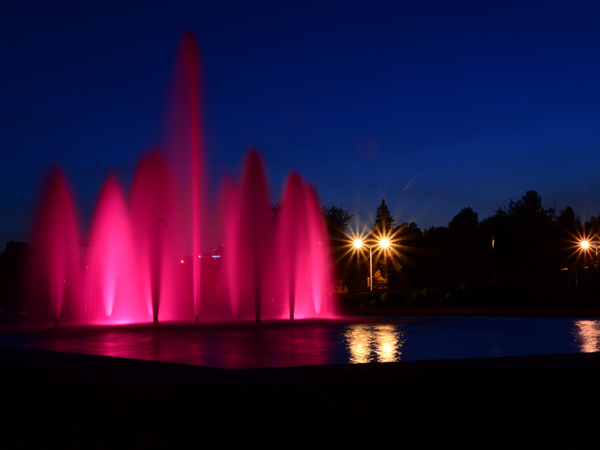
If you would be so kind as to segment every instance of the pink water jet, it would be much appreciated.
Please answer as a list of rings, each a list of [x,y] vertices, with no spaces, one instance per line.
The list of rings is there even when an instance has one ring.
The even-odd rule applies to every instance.
[[[44,189],[34,228],[35,257],[31,265],[37,291],[31,293],[41,310],[46,304],[57,324],[59,319],[84,323],[108,323],[201,320],[272,320],[286,318],[331,318],[335,316],[332,299],[333,274],[326,229],[316,191],[295,172],[288,176],[280,199],[273,200],[265,164],[258,150],[248,151],[240,179],[230,176],[224,179],[212,208],[206,198],[207,187],[200,102],[198,49],[193,35],[187,33],[178,53],[169,111],[170,125],[165,145],[141,157],[130,190],[127,194],[114,175],[108,177],[99,195],[89,230],[80,230],[78,216],[72,200],[73,195],[61,169],[52,170]],[[201,247],[218,238],[219,254]],[[278,200],[280,208],[272,207]]]
[[[266,173],[262,160],[256,151],[251,151],[248,156],[244,168],[241,184],[236,193],[237,197],[228,209],[228,217],[224,224],[232,240],[227,247],[227,257],[236,260],[227,267],[229,281],[232,285],[232,308],[242,317],[248,318],[253,316],[258,322],[261,318],[264,299],[268,303],[270,295],[268,279],[270,275],[268,271],[269,256],[272,251],[272,240],[274,224],[274,218],[270,208],[270,199]]]
[[[87,298],[85,316],[88,321],[95,322],[101,321],[105,317],[110,317],[116,320],[147,320],[150,315],[148,310],[143,308],[141,302],[135,301],[141,297],[136,281],[140,276],[134,243],[134,236],[125,197],[115,175],[111,175],[106,181],[100,194],[96,208],[87,244],[87,253],[84,258],[86,283],[83,295]]]
[[[67,298],[72,299],[81,293],[80,272],[79,226],[70,188],[61,169],[53,168],[48,175],[43,186],[42,196],[39,203],[33,228],[32,244],[36,250],[36,258],[31,261],[31,298],[44,299],[50,304],[53,320],[57,323],[63,312],[63,305]],[[35,311],[39,309],[39,305],[32,301],[29,307]]]
[[[180,224],[184,229],[192,255],[200,256],[202,252],[202,241],[206,234],[204,218],[207,214],[206,195],[204,134],[202,124],[202,116],[200,88],[201,74],[199,60],[199,49],[193,33],[186,33],[183,37],[177,54],[169,106],[169,118],[165,150],[167,162],[179,184]],[[193,303],[195,318],[199,318],[201,303],[201,263],[200,258],[193,257],[190,262],[192,266],[192,283]]]
[[[152,318],[156,323],[160,314],[171,319],[177,317],[178,305],[175,298],[176,275],[178,261],[177,254],[181,247],[180,242],[182,236],[177,205],[177,189],[165,163],[157,151],[152,151],[149,155],[142,159],[137,167],[129,202],[131,228],[134,234],[133,243],[136,259],[132,264],[137,267],[137,287]]]

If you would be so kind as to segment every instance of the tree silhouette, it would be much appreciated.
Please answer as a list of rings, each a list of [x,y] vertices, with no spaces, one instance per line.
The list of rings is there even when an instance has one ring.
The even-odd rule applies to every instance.
[[[481,238],[480,226],[477,213],[470,207],[462,209],[449,223],[448,228],[449,237],[450,241],[448,245],[455,272],[460,272],[462,277],[467,280],[476,277],[480,274],[481,264],[480,252]]]
[[[566,268],[574,268],[577,264],[577,253],[573,251],[572,245],[575,245],[577,240],[585,236],[584,228],[579,217],[569,205],[566,208],[560,211],[555,220],[556,224],[556,229],[555,240],[557,244],[560,260]]]
[[[416,287],[420,287],[423,279],[423,270],[425,266],[425,261],[422,249],[422,243],[423,233],[415,222],[404,222],[394,230],[393,235],[398,251],[392,254],[396,256],[390,260],[393,264],[388,273],[388,288],[395,290],[406,288],[411,289]]]
[[[395,221],[391,214],[387,205],[383,199],[381,203],[377,209],[373,228],[375,232],[381,235],[387,235],[392,231],[394,227]]]
[[[509,233],[512,249],[512,263],[517,270],[524,273],[540,272],[549,268],[553,260],[550,256],[553,252],[555,242],[553,238],[554,225],[553,221],[555,213],[553,209],[545,209],[542,205],[542,196],[535,191],[531,190],[525,193],[522,198],[517,201],[510,200],[507,210],[508,216]]]
[[[562,229],[564,229],[566,232],[573,233],[577,232],[581,227],[581,220],[578,215],[576,215],[573,209],[569,205],[565,209],[561,210],[559,214],[556,218],[557,225]]]
[[[0,253],[0,310],[4,310],[13,312],[18,311],[19,307],[22,307],[23,297],[25,293],[26,283],[26,267],[32,255],[33,249],[29,243],[10,241],[6,243],[5,250]]]
[[[325,216],[329,231],[331,236],[338,238],[344,236],[353,216],[349,211],[345,209],[343,205],[337,206],[332,204],[329,206],[323,206],[323,212]]]
[[[359,276],[355,273],[351,273],[352,266],[349,263],[349,255],[347,251],[348,240],[347,235],[347,231],[353,216],[343,205],[337,206],[333,204],[321,207],[326,221],[335,268],[335,272],[337,277],[336,284],[340,284],[342,288],[353,282]]]
[[[509,203],[507,213],[517,222],[526,222],[531,226],[551,223],[554,217],[555,209],[544,209],[542,205],[542,198],[540,194],[533,190],[529,190],[522,197],[522,198],[515,202],[511,199]]]
[[[477,236],[479,227],[478,213],[474,212],[470,206],[462,209],[451,221],[448,226],[449,231],[454,235],[461,238],[463,240],[472,240]]]
[[[383,237],[390,239],[399,230],[394,228],[395,220],[392,216],[383,198],[381,204],[377,207],[375,218],[371,235],[372,239],[378,239]],[[389,266],[390,258],[391,257],[394,270],[396,271],[400,269],[397,263],[394,259],[394,255],[395,249],[392,247],[387,249],[380,249],[381,251],[376,252],[374,256],[374,270],[379,270],[381,278],[380,277],[379,287],[387,287],[388,274],[390,270]]]

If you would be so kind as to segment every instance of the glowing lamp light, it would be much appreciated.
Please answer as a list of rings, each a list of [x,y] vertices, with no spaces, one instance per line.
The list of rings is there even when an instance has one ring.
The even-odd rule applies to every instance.
[[[391,235],[378,235],[380,236],[367,237],[367,238],[351,236],[347,243],[351,243],[353,250],[357,250],[362,251],[363,248],[367,248],[369,252],[369,275],[368,282],[370,290],[373,290],[373,284],[372,280],[373,276],[373,252],[378,250],[383,251],[390,251],[397,245],[391,241]]]
[[[585,250],[589,249],[590,245],[589,241],[585,240],[584,240],[580,242],[580,247]]]
[[[390,242],[389,239],[385,238],[384,238],[379,241],[379,243],[380,247],[386,249],[384,248],[388,248],[390,246]]]

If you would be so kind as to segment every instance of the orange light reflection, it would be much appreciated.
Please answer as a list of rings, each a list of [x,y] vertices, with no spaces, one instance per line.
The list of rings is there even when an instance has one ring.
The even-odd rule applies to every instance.
[[[401,360],[401,349],[405,341],[404,337],[404,331],[391,324],[374,325],[368,324],[351,324],[343,335],[346,340],[346,346],[349,351],[349,362],[352,364],[357,364],[373,362],[396,362]]]
[[[579,347],[581,352],[586,353],[592,353],[600,350],[600,321],[596,320],[580,320],[575,322],[575,325],[579,328],[577,334],[579,341]]]

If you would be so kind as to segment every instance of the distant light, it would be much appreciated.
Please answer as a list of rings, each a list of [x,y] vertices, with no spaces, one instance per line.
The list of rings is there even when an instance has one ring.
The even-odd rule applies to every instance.
[[[389,239],[385,238],[384,238],[380,240],[379,245],[383,248],[388,248],[390,245],[390,243]]]
[[[354,248],[361,248],[363,245],[363,243],[361,239],[355,239],[353,242]]]
[[[590,246],[590,245],[589,241],[585,240],[582,240],[580,244],[581,248],[584,249],[584,250],[589,248]]]
[[[181,259],[180,262],[182,265],[184,263],[184,259]]]
[[[221,258],[221,255],[212,255],[212,258],[217,259],[217,258]]]

